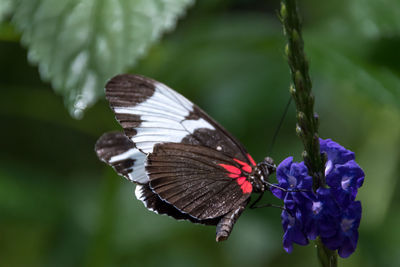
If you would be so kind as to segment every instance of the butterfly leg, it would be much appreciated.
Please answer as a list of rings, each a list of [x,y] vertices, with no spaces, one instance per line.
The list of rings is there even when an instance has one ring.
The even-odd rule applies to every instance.
[[[216,227],[216,241],[218,242],[226,240],[229,236],[232,230],[235,223],[245,209],[249,201],[245,201],[236,209],[231,211],[222,217],[220,221],[218,223]]]
[[[282,206],[277,205],[268,203],[268,204],[259,205],[259,206],[256,205],[261,199],[263,196],[264,192],[265,191],[261,192],[257,199],[248,207],[251,209],[262,208],[267,207],[271,207],[278,208],[282,210],[284,210],[286,209]]]
[[[265,204],[259,206],[255,206],[255,205],[250,206],[250,209],[262,208],[269,207],[278,208],[282,210],[286,210],[285,207],[269,203]]]
[[[310,192],[310,190],[308,189],[294,188],[296,189],[286,189],[279,186],[275,184],[267,182],[264,183],[269,187],[269,191],[271,192],[271,189],[270,188],[275,188],[280,190],[284,192]]]
[[[261,199],[263,197],[264,191],[262,191],[257,198],[250,206],[249,208],[251,209],[255,208],[255,206]]]

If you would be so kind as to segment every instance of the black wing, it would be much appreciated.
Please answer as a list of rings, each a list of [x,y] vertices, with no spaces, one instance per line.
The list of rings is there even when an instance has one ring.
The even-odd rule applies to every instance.
[[[163,84],[151,79],[137,75],[124,74],[116,76],[107,83],[106,88],[106,97],[115,113],[117,119],[123,128],[126,135],[135,143],[136,147],[140,149],[144,152],[151,152],[156,143],[172,142],[203,145],[224,153],[232,157],[248,163],[254,163],[249,158],[246,149],[230,134],[219,124],[198,107],[181,95]]]
[[[137,199],[141,200],[146,207],[150,210],[158,214],[162,214],[170,216],[178,220],[188,220],[193,223],[196,223],[208,225],[217,225],[220,219],[221,218],[217,218],[205,220],[199,220],[189,215],[190,214],[183,213],[172,205],[164,201],[156,194],[152,191],[148,184],[146,185],[137,185],[135,192]]]
[[[145,164],[146,156],[137,149],[132,141],[122,132],[110,132],[102,135],[96,143],[95,150],[99,158],[114,168],[117,173],[139,184],[144,184],[148,183],[148,177],[145,171]]]
[[[144,162],[137,165],[143,169],[143,170],[133,169],[136,162],[134,159],[120,160],[110,160],[113,159],[117,159],[118,156],[133,152],[133,156],[136,153],[140,153],[134,146],[133,142],[122,132],[111,132],[103,135],[97,142],[95,147],[98,157],[110,165],[119,173],[129,179],[130,178],[128,174],[133,172],[137,174],[138,171],[143,172],[145,179],[148,179],[144,171]],[[137,198],[142,201],[146,208],[159,214],[165,214],[179,220],[188,220],[194,223],[198,223],[210,225],[217,225],[219,218],[208,220],[199,220],[185,213],[183,213],[175,207],[161,199],[158,195],[151,190],[148,183],[143,183],[136,186],[135,194]]]
[[[236,161],[222,153],[204,146],[175,143],[167,143],[165,144],[157,144],[147,160],[146,170],[150,179],[150,186],[155,193],[162,199],[171,204],[181,211],[201,220],[215,218],[223,215],[236,208],[242,203],[247,200],[250,195],[252,186],[246,179],[245,172],[234,166]],[[226,169],[221,166],[229,166],[238,170],[237,177],[229,177]]]

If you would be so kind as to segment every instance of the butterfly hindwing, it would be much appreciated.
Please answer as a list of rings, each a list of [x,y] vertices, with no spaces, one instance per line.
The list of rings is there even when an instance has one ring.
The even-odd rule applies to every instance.
[[[96,143],[95,150],[99,158],[114,168],[116,172],[130,180],[140,184],[148,183],[148,177],[145,171],[144,165],[145,163],[146,155],[137,150],[133,142],[122,132],[110,132],[102,135]]]
[[[227,213],[246,200],[250,196],[250,192],[243,192],[242,187],[238,184],[237,179],[229,177],[227,172],[220,164],[227,166],[233,166],[237,164],[234,160],[224,154],[209,148],[202,146],[177,143],[156,144],[153,152],[149,156],[146,164],[146,170],[150,180],[150,186],[157,195],[164,200],[183,212],[188,214],[200,220],[213,218],[221,216]]]
[[[214,219],[208,220],[199,220],[187,214],[182,212],[172,205],[164,201],[155,193],[151,189],[146,181],[148,179],[144,169],[145,167],[144,160],[146,156],[135,148],[133,143],[123,132],[110,132],[102,135],[97,142],[95,148],[97,154],[99,158],[107,163],[115,169],[120,174],[137,183],[135,193],[136,197],[150,210],[160,214],[165,214],[179,220],[188,220],[194,223],[198,223],[210,225],[217,225],[218,221]],[[139,178],[142,174],[142,179]]]
[[[197,223],[209,225],[218,225],[219,218],[207,220],[199,220],[193,217],[188,214],[182,212],[176,208],[172,205],[164,201],[156,194],[152,191],[148,184],[144,185],[137,185],[136,187],[135,194],[137,198],[142,201],[146,208],[156,213],[160,214],[164,214],[172,217],[178,220],[188,220],[193,223]]]

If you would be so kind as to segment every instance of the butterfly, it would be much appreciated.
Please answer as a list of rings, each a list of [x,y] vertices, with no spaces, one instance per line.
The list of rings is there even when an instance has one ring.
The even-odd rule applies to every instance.
[[[124,132],[111,132],[103,134],[96,143],[95,150],[99,158],[114,168],[117,173],[136,184],[135,194],[138,199],[143,202],[146,208],[159,214],[165,214],[179,220],[187,220],[194,223],[216,226],[216,242],[222,241],[228,238],[236,221],[248,205],[251,193],[260,193],[258,201],[263,192],[271,188],[268,178],[276,169],[272,159],[268,157],[257,164],[239,141],[200,108],[178,93],[167,86],[150,78],[138,75],[122,74],[114,77],[106,85],[105,92],[108,102]]]

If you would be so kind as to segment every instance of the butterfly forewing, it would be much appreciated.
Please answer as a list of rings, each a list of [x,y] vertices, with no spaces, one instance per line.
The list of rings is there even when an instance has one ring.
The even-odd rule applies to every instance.
[[[154,80],[137,75],[118,75],[108,82],[106,86],[106,96],[119,122],[127,135],[135,143],[136,147],[146,152],[151,152],[155,144],[159,143],[170,142],[202,145],[225,153],[233,158],[237,158],[243,161],[249,162],[245,148],[231,135],[222,127],[197,106],[192,103],[184,97],[165,85]]]
[[[156,143],[169,142],[179,142],[197,128],[205,128],[214,129],[214,127],[203,119],[191,120],[186,118],[192,110],[193,104],[185,98],[166,86],[153,80],[135,75],[119,75],[112,79],[106,86],[106,96],[119,121],[125,132],[131,139],[135,143],[136,147],[144,152],[152,152],[153,147]]]

